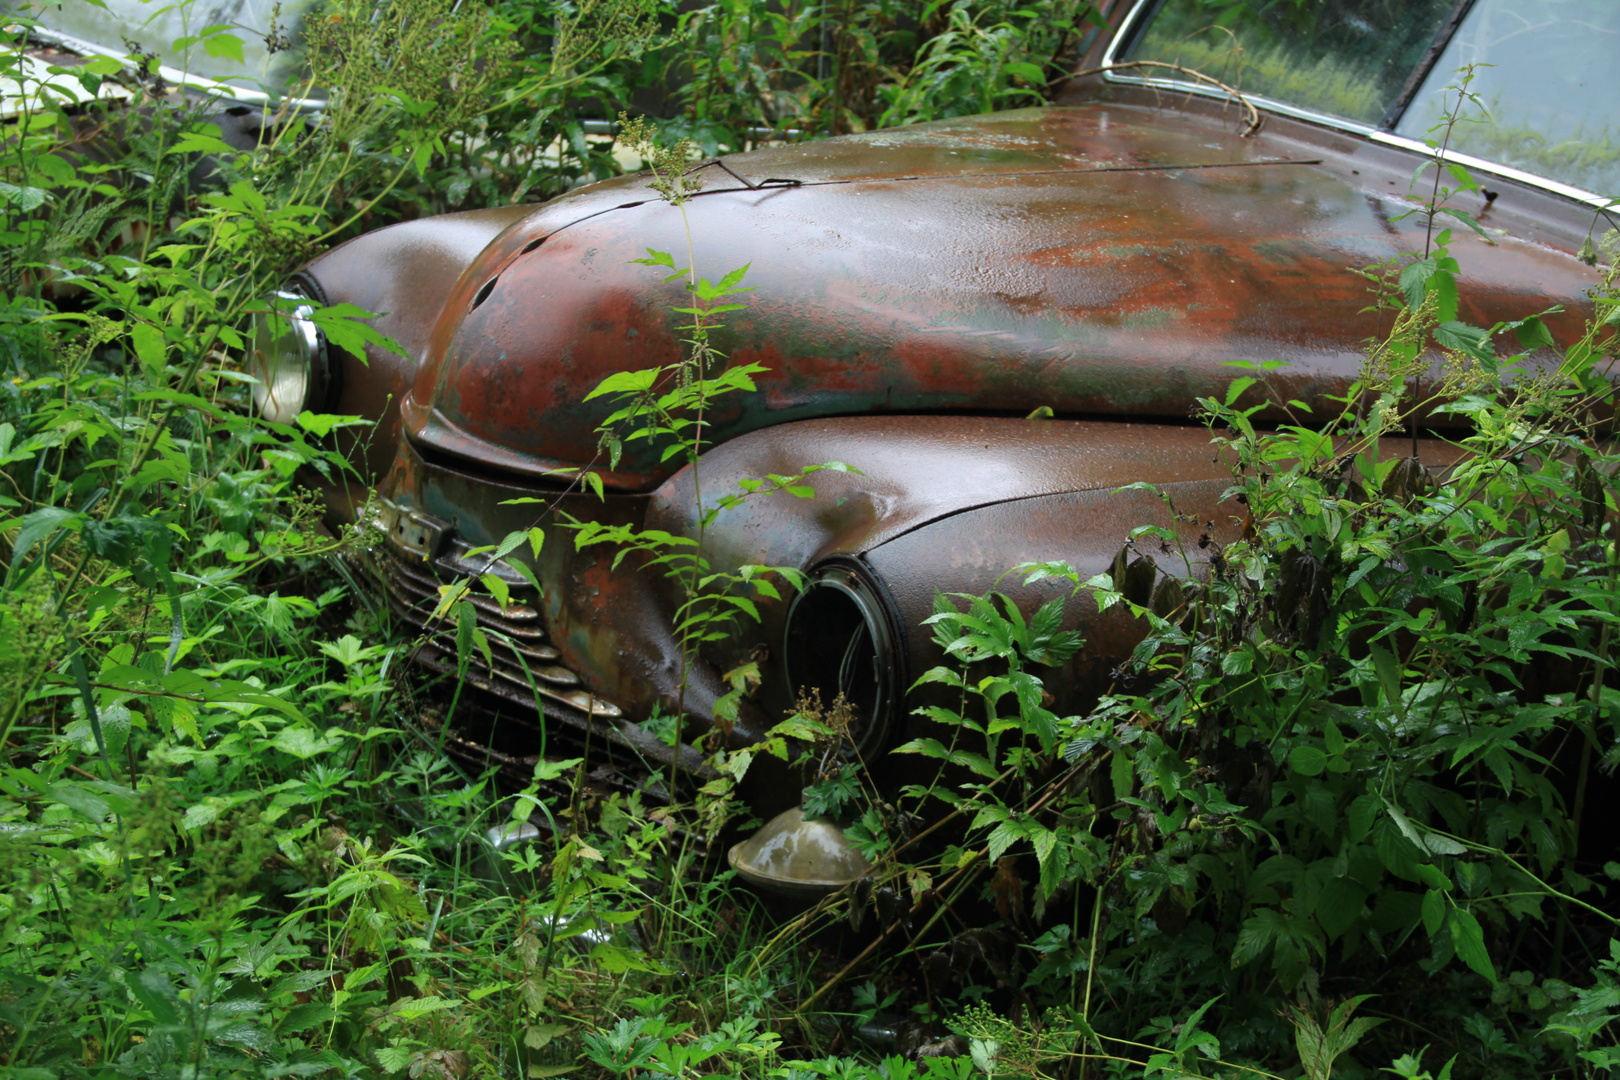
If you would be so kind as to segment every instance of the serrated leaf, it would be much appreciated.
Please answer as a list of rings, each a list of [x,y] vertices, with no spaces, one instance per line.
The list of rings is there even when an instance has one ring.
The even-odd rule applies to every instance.
[[[481,576],[480,581],[489,593],[503,609],[510,607],[510,589],[504,580],[494,573],[487,573]]]
[[[1453,943],[1459,958],[1473,970],[1487,979],[1495,987],[1498,980],[1483,939],[1483,929],[1475,916],[1463,908],[1452,908],[1447,918],[1451,931]]]
[[[274,738],[270,740],[270,745],[296,757],[305,760],[330,751],[340,744],[340,739],[317,735],[312,728],[304,725],[289,725],[278,732]]]
[[[1436,261],[1433,257],[1416,261],[1404,267],[1399,276],[1399,287],[1404,294],[1408,306],[1415,310],[1421,306],[1428,281],[1438,268]]]
[[[584,397],[583,401],[589,401],[597,397],[608,394],[628,394],[637,395],[647,393],[656,383],[663,369],[653,368],[636,371],[614,373],[603,380]]]

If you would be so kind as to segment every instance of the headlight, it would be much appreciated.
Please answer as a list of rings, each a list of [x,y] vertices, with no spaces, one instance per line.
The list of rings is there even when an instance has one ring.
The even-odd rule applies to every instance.
[[[272,422],[292,423],[303,410],[322,407],[326,385],[326,350],[323,336],[310,318],[313,302],[298,292],[279,291],[266,298],[271,310],[254,315],[248,361],[248,371],[257,381],[253,388],[253,403],[262,417]]]
[[[815,570],[790,607],[786,622],[784,656],[788,681],[796,698],[811,690],[818,691],[825,719],[841,695],[851,708],[849,736],[861,756],[869,761],[886,746],[899,705],[900,673],[894,645],[896,636],[885,589],[856,560],[837,557]]]

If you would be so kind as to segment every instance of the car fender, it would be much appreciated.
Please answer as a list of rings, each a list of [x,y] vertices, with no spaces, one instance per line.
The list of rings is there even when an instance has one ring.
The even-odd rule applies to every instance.
[[[532,213],[532,207],[498,207],[406,222],[375,230],[345,242],[311,261],[294,279],[295,286],[323,305],[349,303],[375,315],[368,323],[400,345],[406,356],[371,344],[361,357],[331,349],[334,390],[318,412],[362,416],[377,425],[341,448],[369,480],[382,475],[392,462],[399,438],[399,403],[411,384],[442,306],[463,271],[503,230]]]

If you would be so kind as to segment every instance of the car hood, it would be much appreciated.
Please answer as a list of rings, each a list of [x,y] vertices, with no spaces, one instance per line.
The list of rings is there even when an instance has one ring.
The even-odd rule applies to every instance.
[[[531,475],[592,467],[615,489],[649,490],[681,463],[661,461],[661,448],[631,441],[615,468],[596,455],[597,427],[611,406],[583,398],[608,374],[674,363],[681,354],[687,292],[658,269],[633,263],[650,249],[672,254],[710,280],[747,265],[745,308],[728,314],[713,343],[733,361],[763,364],[757,394],[729,396],[710,407],[705,437],[716,442],[782,420],[838,415],[949,412],[1020,414],[1048,405],[1057,415],[1187,419],[1197,397],[1221,393],[1245,362],[1283,361],[1275,392],[1322,409],[1355,378],[1368,340],[1387,330],[1388,314],[1369,309],[1368,282],[1354,270],[1425,247],[1425,223],[1404,194],[1414,161],[1359,161],[1354,140],[1328,132],[1320,145],[1286,134],[1241,138],[1226,120],[1124,104],[1017,111],[736,155],[699,170],[705,188],[681,210],[662,203],[639,176],[597,185],[550,202],[499,235],[459,279],[436,323],[402,417],[408,436],[430,449]],[[1452,244],[1468,281],[1461,318],[1481,326],[1575,302],[1553,329],[1561,340],[1574,336],[1593,271],[1538,237],[1536,222],[1500,212],[1494,249],[1468,235]]]

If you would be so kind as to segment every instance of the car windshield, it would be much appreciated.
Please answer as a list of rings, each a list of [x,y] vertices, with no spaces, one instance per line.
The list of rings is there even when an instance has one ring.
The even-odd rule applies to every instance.
[[[1469,89],[1476,97],[1448,138],[1450,148],[1599,193],[1620,194],[1620,135],[1614,119],[1620,88],[1620,6],[1613,0],[1475,0],[1406,106],[1409,83],[1449,28],[1455,0],[1207,0],[1163,0],[1131,45],[1123,61],[1159,61],[1197,70],[1245,93],[1373,127],[1393,122],[1395,134],[1426,140],[1447,110],[1446,88],[1459,84],[1463,69],[1474,64]],[[1191,82],[1190,76],[1166,68],[1141,72],[1143,76]]]
[[[1448,143],[1458,151],[1544,175],[1604,196],[1620,195],[1620,50],[1620,4],[1612,0],[1476,0],[1466,20],[1454,35],[1394,131],[1421,140],[1442,118],[1445,107],[1444,89],[1459,82],[1458,70],[1476,64],[1469,89],[1480,102],[1463,113],[1472,121],[1456,125]]]
[[[1126,59],[1168,62],[1199,71],[1248,93],[1369,125],[1377,125],[1399,99],[1406,83],[1455,5],[1453,0],[1339,0],[1330,4],[1292,0],[1256,3],[1245,0],[1166,0],[1137,38]],[[1143,74],[1176,79],[1178,73],[1162,70]]]

